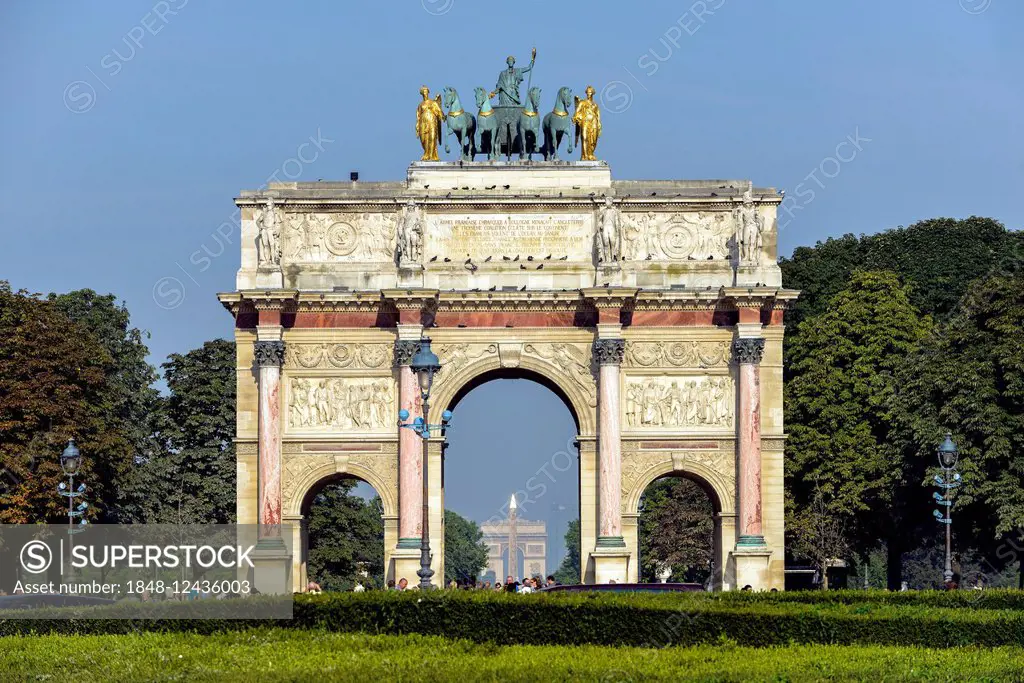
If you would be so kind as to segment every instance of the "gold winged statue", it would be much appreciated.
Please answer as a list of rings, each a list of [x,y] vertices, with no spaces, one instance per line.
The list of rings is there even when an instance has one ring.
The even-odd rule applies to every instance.
[[[595,152],[602,128],[599,108],[594,99],[595,89],[589,84],[586,88],[586,99],[581,100],[577,95],[575,99],[575,111],[572,120],[576,127],[575,132],[576,143],[581,149],[581,161],[596,161]]]
[[[419,92],[423,98],[417,109],[415,130],[423,149],[422,161],[439,161],[437,147],[441,139],[441,126],[445,117],[441,105],[441,94],[437,95],[435,99],[430,99],[428,86],[422,86]]]

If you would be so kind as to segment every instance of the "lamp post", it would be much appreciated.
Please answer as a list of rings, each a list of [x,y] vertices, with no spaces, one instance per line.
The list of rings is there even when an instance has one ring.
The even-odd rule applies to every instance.
[[[951,509],[954,490],[961,485],[961,475],[954,471],[958,461],[958,448],[951,438],[951,434],[947,433],[945,439],[937,450],[938,462],[943,471],[942,475],[935,475],[934,480],[942,492],[934,492],[933,497],[939,505],[943,506],[944,512],[934,509],[933,514],[938,522],[945,524],[945,556],[944,581],[948,584],[953,578],[951,558],[951,526],[952,522]]]
[[[83,530],[88,523],[84,516],[89,504],[83,500],[75,507],[74,502],[75,498],[82,496],[86,489],[85,483],[80,483],[77,490],[74,485],[74,477],[80,469],[82,458],[80,451],[71,438],[62,453],[60,459],[61,468],[68,478],[68,483],[62,482],[58,484],[58,493],[68,499],[68,519],[69,559],[73,543],[73,534]],[[81,517],[77,529],[75,528],[74,519]],[[69,574],[70,572],[70,559],[69,561]]]
[[[441,368],[439,358],[431,351],[431,340],[427,338],[420,338],[420,346],[409,366],[416,376],[422,399],[423,415],[410,422],[405,422],[409,417],[409,412],[404,409],[399,411],[399,427],[412,429],[422,438],[422,523],[420,567],[416,574],[420,577],[419,589],[428,590],[432,589],[431,579],[434,573],[430,565],[431,560],[429,532],[428,467],[428,445],[432,429],[446,429],[452,413],[446,409],[442,415],[442,423],[433,425],[429,424],[429,398],[434,376]]]

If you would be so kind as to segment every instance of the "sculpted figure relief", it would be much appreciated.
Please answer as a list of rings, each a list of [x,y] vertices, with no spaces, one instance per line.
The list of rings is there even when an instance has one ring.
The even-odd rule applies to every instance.
[[[293,259],[318,261],[324,258],[322,246],[326,226],[320,217],[314,214],[291,214],[289,224],[290,228],[289,235],[289,257]]]
[[[386,213],[334,213],[330,214],[310,213],[284,214],[285,236],[283,250],[289,260],[314,262],[340,260],[386,261],[393,256],[395,236],[394,215]]]
[[[626,391],[626,419],[628,427],[641,428],[678,428],[731,427],[733,423],[733,381],[727,377],[694,378],[678,377],[662,377],[628,381]]]
[[[741,207],[736,210],[737,234],[737,242],[740,263],[755,263],[759,261],[763,242],[762,234],[764,227],[763,221],[753,200],[752,183],[749,183],[743,194],[743,202]]]
[[[291,378],[289,426],[293,428],[326,428],[333,427],[352,430],[369,430],[385,428],[391,423],[389,419],[393,404],[393,393],[392,382],[388,379],[365,379],[355,380],[338,378],[328,379],[306,378]]]
[[[614,206],[613,198],[606,196],[604,205],[600,211],[600,216],[598,236],[599,240],[599,261],[604,262],[613,262],[621,259],[620,211]]]
[[[588,401],[591,406],[596,406],[596,386],[593,374],[590,369],[590,359],[588,353],[575,345],[566,343],[552,343],[550,344],[527,344],[524,348],[525,353],[549,360],[578,385],[588,397]]]
[[[275,266],[280,265],[281,251],[280,246],[281,220],[272,197],[267,199],[266,209],[255,209],[254,218],[258,230],[257,241],[257,252],[258,264],[262,266],[266,265]]]
[[[642,213],[625,213],[620,216],[621,229],[624,247],[622,257],[628,260],[650,260],[656,257],[660,258],[662,254],[659,244],[661,221],[659,214],[652,211]]]
[[[377,258],[388,259],[392,257],[394,250],[395,236],[395,218],[394,214],[374,213],[366,213],[361,215],[360,233],[362,240],[362,249],[365,260],[373,260]]]
[[[420,210],[413,200],[408,200],[399,219],[396,252],[397,259],[400,264],[407,263],[417,263],[421,259],[423,228],[423,220]]]

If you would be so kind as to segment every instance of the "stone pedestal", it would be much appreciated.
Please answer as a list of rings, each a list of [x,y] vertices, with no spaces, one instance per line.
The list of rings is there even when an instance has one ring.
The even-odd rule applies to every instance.
[[[601,546],[601,539],[598,539],[598,546],[591,555],[594,566],[594,583],[598,584],[619,583],[624,583],[628,582],[630,552],[623,547],[615,548]]]
[[[757,549],[742,549],[738,546],[730,555],[730,565],[727,570],[727,578],[726,589],[739,590],[748,585],[754,590],[767,590],[770,584],[769,567],[771,552],[765,548]]]
[[[612,262],[598,264],[595,286],[603,286],[607,285],[616,286],[621,286],[623,282],[622,268],[620,264]]]
[[[387,573],[387,578],[392,579],[397,583],[401,578],[405,578],[408,582],[410,587],[419,584],[419,578],[416,573],[420,568],[420,552],[418,544],[415,548],[404,547],[400,544],[391,554],[392,561]]]
[[[401,287],[424,287],[424,265],[415,263],[401,263],[398,268],[398,285]]]
[[[292,593],[294,589],[292,577],[292,554],[288,545],[282,541],[279,547],[263,547],[261,541],[250,555],[254,566],[253,573],[253,585],[260,594],[267,595],[284,595]]]
[[[567,195],[572,194],[587,195],[595,190],[610,189],[612,185],[609,165],[603,161],[481,161],[475,162],[441,161],[431,162],[417,161],[409,165],[407,173],[407,189],[436,191],[451,188],[468,188],[480,191],[497,187],[514,192],[518,190],[546,190],[557,189]]]
[[[256,272],[255,284],[257,289],[280,289],[284,286],[282,269],[278,266],[259,266]]]

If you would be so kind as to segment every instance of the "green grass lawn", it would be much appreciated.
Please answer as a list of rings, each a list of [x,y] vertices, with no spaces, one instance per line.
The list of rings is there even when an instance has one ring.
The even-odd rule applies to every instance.
[[[587,646],[498,646],[427,636],[387,636],[336,633],[314,630],[259,629],[211,635],[147,633],[97,636],[12,636],[0,638],[0,681],[316,681],[447,681],[512,680],[516,681],[583,680],[607,682],[665,680],[944,680],[1019,680],[1024,674],[1024,648],[961,648],[929,649],[902,647],[809,645],[757,649],[724,644],[695,647],[652,649]]]

